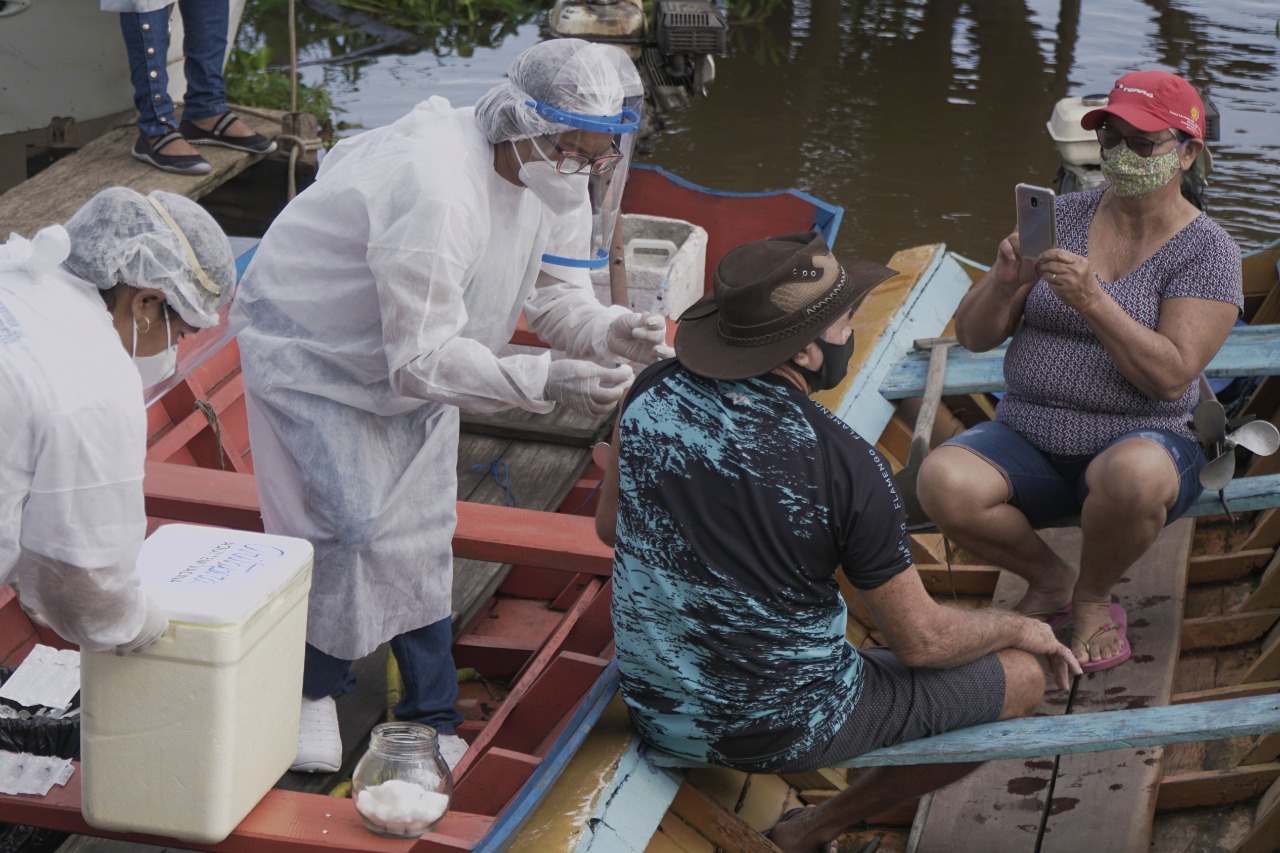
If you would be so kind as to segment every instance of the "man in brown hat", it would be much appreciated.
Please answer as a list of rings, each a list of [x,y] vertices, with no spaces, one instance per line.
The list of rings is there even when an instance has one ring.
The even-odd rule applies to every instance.
[[[600,536],[615,544],[613,622],[624,698],[641,737],[658,748],[694,760],[751,771],[793,772],[825,767],[878,747],[969,725],[1030,714],[1041,700],[1046,680],[1036,655],[1044,655],[1060,688],[1080,667],[1046,624],[1011,612],[964,610],[940,606],[929,597],[912,565],[905,520],[888,465],[873,447],[808,395],[841,382],[854,348],[850,316],[867,292],[895,272],[866,261],[837,261],[817,232],[764,239],[730,250],[716,269],[713,291],[684,313],[674,341],[678,358],[656,363],[638,377],[622,406],[597,520]],[[770,831],[773,842],[786,851],[824,849],[840,832],[897,802],[936,789],[972,771],[974,764],[869,770],[838,796],[818,806],[793,812]],[[839,568],[859,591],[890,647],[855,649],[845,638],[846,608],[834,576]]]

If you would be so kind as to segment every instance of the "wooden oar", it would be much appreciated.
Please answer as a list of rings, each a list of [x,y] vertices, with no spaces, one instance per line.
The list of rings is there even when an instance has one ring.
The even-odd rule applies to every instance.
[[[930,441],[944,384],[948,351],[959,342],[953,337],[918,339],[913,344],[915,351],[929,351],[929,364],[920,408],[916,420],[906,465],[893,476],[906,513],[908,528],[932,524],[921,507],[917,496],[916,483],[920,467],[929,450]]]

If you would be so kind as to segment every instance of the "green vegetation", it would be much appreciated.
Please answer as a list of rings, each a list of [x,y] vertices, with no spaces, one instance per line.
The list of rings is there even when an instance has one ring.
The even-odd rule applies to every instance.
[[[228,101],[248,106],[288,111],[291,107],[291,83],[288,71],[270,68],[273,52],[269,46],[263,45],[251,51],[236,47],[232,50],[224,71]],[[298,82],[297,111],[313,113],[321,123],[328,120],[335,109],[326,90]]]

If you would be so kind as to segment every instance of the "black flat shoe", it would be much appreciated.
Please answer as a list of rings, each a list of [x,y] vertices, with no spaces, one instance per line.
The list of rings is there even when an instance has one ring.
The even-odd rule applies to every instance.
[[[188,142],[194,145],[216,145],[251,153],[270,154],[276,150],[276,142],[256,132],[248,136],[238,137],[225,136],[225,131],[238,117],[232,112],[228,111],[222,115],[211,130],[205,130],[185,119],[180,122],[179,129]]]
[[[171,131],[157,139],[154,143],[149,142],[145,135],[140,134],[131,151],[133,157],[164,171],[186,175],[200,175],[210,173],[212,166],[198,154],[184,155],[168,155],[161,153],[161,149],[175,141],[183,139],[183,135],[176,131]]]

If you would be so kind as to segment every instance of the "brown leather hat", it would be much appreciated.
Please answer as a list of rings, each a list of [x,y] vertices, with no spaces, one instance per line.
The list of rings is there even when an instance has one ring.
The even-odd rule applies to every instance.
[[[876,263],[854,260],[840,263],[828,248],[820,232],[809,232],[762,239],[731,249],[717,265],[712,290],[681,315],[674,342],[678,359],[691,371],[714,379],[741,379],[764,374],[781,365],[822,334],[842,313],[859,304],[870,290],[897,272]]]

